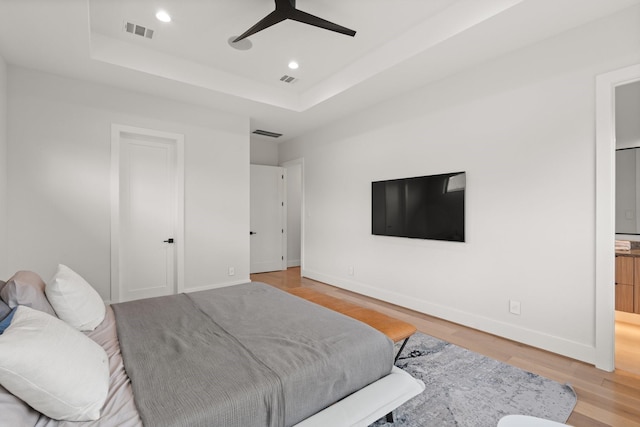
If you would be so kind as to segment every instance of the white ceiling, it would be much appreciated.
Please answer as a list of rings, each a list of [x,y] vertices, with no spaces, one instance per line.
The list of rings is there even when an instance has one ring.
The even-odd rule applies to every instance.
[[[297,0],[297,8],[357,31],[354,38],[293,21],[285,21],[249,37],[251,49],[241,50],[230,47],[229,39],[239,35],[273,10],[274,0],[0,0],[0,53],[8,63],[115,86],[250,116],[253,130],[258,128],[285,134],[278,140],[286,140],[393,96],[440,79],[466,68],[639,3],[637,0]],[[147,39],[124,32],[126,21],[154,29],[154,37]],[[153,17],[159,8],[168,11],[174,19],[169,23],[160,22]],[[287,65],[292,58],[301,64],[298,70],[288,70]],[[284,74],[296,77],[295,83],[284,83],[279,80]]]

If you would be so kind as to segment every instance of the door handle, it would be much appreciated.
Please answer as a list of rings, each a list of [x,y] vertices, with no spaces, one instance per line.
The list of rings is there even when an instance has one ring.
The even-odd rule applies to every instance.
[[[162,241],[165,243],[170,243],[170,244],[174,243],[174,239],[173,238],[169,238],[169,239]]]
[[[250,231],[250,235],[254,235],[258,233],[256,232]]]

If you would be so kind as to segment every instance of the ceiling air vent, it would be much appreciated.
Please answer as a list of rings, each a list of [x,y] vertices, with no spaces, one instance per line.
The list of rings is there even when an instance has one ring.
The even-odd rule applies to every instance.
[[[287,83],[293,83],[298,80],[294,77],[286,75],[283,75],[280,79],[280,81]]]
[[[282,134],[268,131],[258,129],[253,132],[253,133],[259,135],[275,138],[282,136]]]
[[[129,22],[125,22],[125,31],[129,33],[133,34],[150,39],[152,39],[154,32],[154,30]]]

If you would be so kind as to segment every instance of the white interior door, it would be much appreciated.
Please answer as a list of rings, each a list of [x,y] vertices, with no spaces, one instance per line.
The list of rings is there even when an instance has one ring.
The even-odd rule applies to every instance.
[[[172,294],[176,292],[174,240],[176,236],[176,144],[172,141],[133,135],[120,137],[120,175],[119,184],[120,196],[119,211],[120,227],[119,266],[120,300],[124,301]]]
[[[250,272],[255,273],[287,269],[285,256],[286,250],[285,222],[284,181],[284,169],[280,167],[256,165],[251,165],[250,190]]]

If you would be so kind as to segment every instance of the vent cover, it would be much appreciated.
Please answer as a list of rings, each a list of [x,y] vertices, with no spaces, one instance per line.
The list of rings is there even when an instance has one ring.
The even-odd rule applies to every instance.
[[[129,22],[125,22],[124,30],[129,33],[150,39],[152,39],[154,32],[154,30]]]
[[[293,83],[298,80],[294,77],[286,75],[284,75],[280,78],[280,82],[281,81],[285,83]]]
[[[259,135],[275,138],[282,136],[282,134],[268,131],[258,129],[253,132],[253,133]]]

